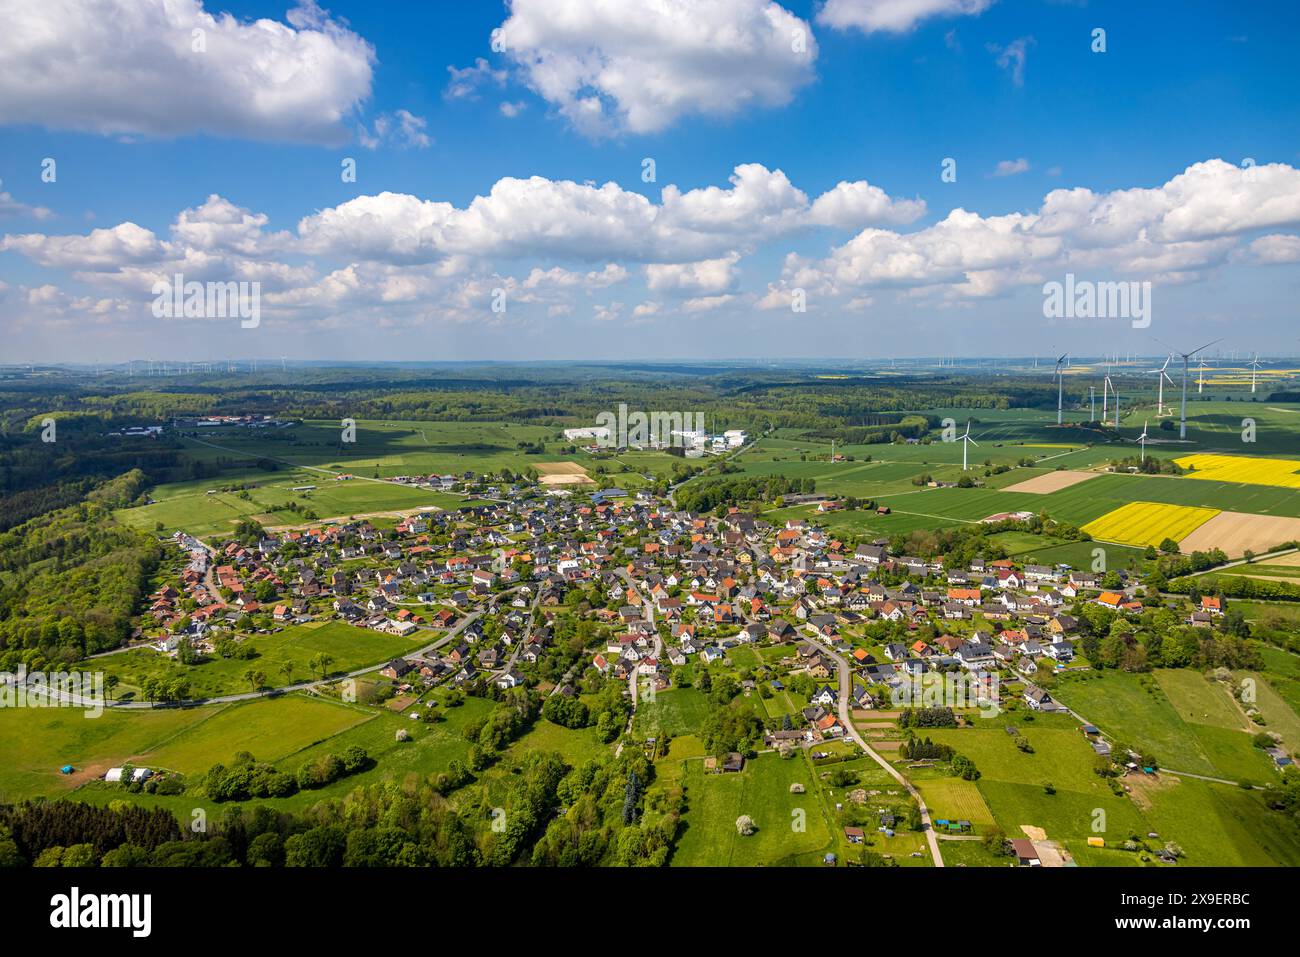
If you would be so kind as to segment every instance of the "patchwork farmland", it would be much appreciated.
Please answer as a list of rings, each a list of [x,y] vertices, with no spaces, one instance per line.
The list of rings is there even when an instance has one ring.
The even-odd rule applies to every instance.
[[[1145,502],[1131,502],[1083,526],[1083,530],[1097,540],[1136,546],[1158,545],[1167,539],[1177,542],[1220,513],[1212,509]]]

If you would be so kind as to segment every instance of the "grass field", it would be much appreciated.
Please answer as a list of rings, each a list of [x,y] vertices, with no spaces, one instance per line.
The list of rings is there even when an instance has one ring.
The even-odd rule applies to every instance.
[[[1163,776],[1159,786],[1142,812],[1147,826],[1163,839],[1174,839],[1185,852],[1184,864],[1194,866],[1300,866],[1300,831],[1284,816],[1268,809],[1259,793],[1187,778],[1179,779]]]
[[[81,708],[0,709],[0,791],[0,804],[40,796],[58,796],[74,789],[107,769],[176,737],[219,711],[218,706],[182,710],[176,709],[130,713],[108,710],[96,718],[87,718]],[[77,771],[72,775],[61,775],[58,768],[70,763]]]
[[[446,721],[435,724],[418,724],[401,715],[384,710],[356,706],[351,709],[359,720],[314,744],[295,742],[297,746],[273,762],[284,771],[295,772],[306,761],[327,753],[337,754],[352,746],[362,747],[376,763],[369,770],[340,779],[321,789],[301,791],[287,798],[249,801],[249,805],[264,804],[279,810],[302,811],[324,799],[343,799],[355,788],[390,781],[406,785],[446,770],[453,759],[466,760],[470,744],[463,737],[464,726],[485,716],[493,703],[479,698],[467,698],[462,705],[445,710]],[[210,815],[219,814],[224,806],[192,794],[173,797],[133,794],[99,782],[77,790],[76,799],[101,804],[122,798],[146,806],[160,806],[175,812],[183,823],[188,822],[193,808],[204,807]],[[163,745],[181,752],[196,751],[200,763],[223,752],[224,748],[205,749],[188,741],[183,733]],[[258,710],[270,702],[265,699],[240,705],[236,713],[257,726],[265,720]],[[273,751],[284,751],[262,739],[247,749],[260,759],[271,759]],[[345,706],[299,698],[306,703],[347,712]],[[396,732],[399,728],[408,731],[408,741],[397,741]],[[132,719],[146,716],[135,714],[118,716]],[[202,724],[194,728],[201,741]],[[211,714],[214,709],[208,708],[202,714]]]
[[[995,824],[994,817],[975,783],[966,781],[959,777],[945,777],[919,780],[915,782],[922,794],[933,819],[966,820],[977,826]]]
[[[1031,722],[1015,715],[1004,715],[995,722],[978,722],[975,728],[930,731],[928,737],[951,746],[974,761],[981,773],[977,786],[997,824],[1010,837],[1023,837],[1022,824],[1044,829],[1049,839],[1061,841],[1072,853],[1094,835],[1094,811],[1103,810],[1107,836],[1122,833],[1126,837],[1142,826],[1140,817],[1128,798],[1116,796],[1092,770],[1094,754],[1073,719],[1063,716],[1040,716]],[[1033,748],[1033,753],[1022,753],[1004,727],[1012,723]],[[1047,794],[1048,783],[1056,790]]]
[[[414,637],[400,637],[360,628],[338,620],[289,626],[274,634],[253,636],[247,639],[257,650],[258,656],[250,660],[213,658],[196,665],[182,665],[160,653],[149,649],[137,649],[95,659],[92,663],[95,669],[117,676],[120,682],[113,696],[123,699],[138,695],[141,682],[149,676],[178,675],[189,679],[192,697],[200,698],[253,690],[243,676],[250,667],[263,672],[269,688],[319,677],[308,668],[310,660],[319,653],[326,653],[334,659],[330,669],[332,673],[345,673],[373,664],[377,665],[409,652],[430,640],[432,633],[417,631]],[[281,667],[290,663],[292,682],[287,681]]]
[[[1218,514],[1218,510],[1137,501],[1125,505],[1083,526],[1083,530],[1098,540],[1135,546],[1158,545],[1166,539],[1180,540]]]
[[[139,763],[193,775],[204,772],[214,764],[227,763],[240,751],[249,751],[259,760],[275,762],[302,749],[330,738],[368,719],[371,712],[335,702],[293,694],[278,698],[224,706],[205,720],[188,728],[185,732],[141,753]]]
[[[1254,672],[1236,672],[1235,676],[1239,682],[1249,679],[1253,684],[1249,685],[1254,695],[1254,705],[1261,713],[1266,723],[1265,730],[1281,734],[1284,748],[1293,753],[1300,752],[1300,717],[1293,708],[1273,686],[1273,682],[1285,681],[1287,679],[1274,678]]]
[[[1164,768],[1238,781],[1243,779],[1264,783],[1273,775],[1266,757],[1251,745],[1251,735],[1242,729],[1244,722],[1229,724],[1231,703],[1223,701],[1224,689],[1196,686],[1211,684],[1208,679],[1196,672],[1178,673],[1175,677],[1158,670],[1145,684],[1135,675],[1110,671],[1099,677],[1071,677],[1060,682],[1053,694],[1113,738],[1128,746],[1152,752]]]
[[[732,774],[708,774],[699,760],[686,760],[680,780],[685,789],[687,805],[680,834],[671,863],[680,866],[745,866],[790,864],[797,858],[813,854],[832,845],[832,834],[820,811],[811,769],[802,758],[785,760],[773,754],[765,754],[747,762],[744,771]],[[745,838],[737,834],[734,821],[744,813],[754,818],[757,832]],[[803,809],[806,827],[802,832],[792,829],[793,811]],[[788,786],[797,781],[806,787],[805,794],[791,794]]]
[[[638,707],[634,729],[636,736],[641,739],[666,733],[674,737],[681,735],[698,733],[709,710],[709,703],[705,694],[694,687],[659,691],[653,699],[645,701]]]
[[[203,538],[230,532],[237,521],[250,517],[266,525],[306,524],[308,520],[282,507],[293,501],[314,512],[321,519],[394,511],[413,511],[423,508],[454,508],[466,503],[462,497],[435,491],[382,482],[355,480],[337,483],[327,475],[301,470],[288,470],[277,473],[264,473],[253,479],[257,486],[246,491],[247,499],[233,492],[212,491],[237,480],[227,477],[160,486],[150,492],[156,503],[116,511],[116,518],[138,529],[153,532],[161,523],[163,535],[180,529]],[[313,491],[293,491],[296,486],[316,485]]]
[[[600,741],[595,728],[569,729],[539,718],[531,729],[510,746],[509,752],[517,757],[529,752],[557,752],[570,764],[576,766],[590,759],[611,755],[613,747]]]
[[[1247,722],[1227,689],[1219,682],[1208,680],[1201,673],[1186,669],[1161,669],[1154,672],[1157,681],[1180,718],[1191,723],[1208,725],[1235,730],[1246,730]]]

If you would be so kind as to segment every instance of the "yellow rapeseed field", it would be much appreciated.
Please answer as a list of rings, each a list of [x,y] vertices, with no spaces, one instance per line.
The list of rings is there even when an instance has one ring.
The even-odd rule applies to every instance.
[[[1133,502],[1124,505],[1083,526],[1083,530],[1098,540],[1136,546],[1158,545],[1167,538],[1178,541],[1218,514],[1217,509],[1144,502]]]
[[[1197,454],[1175,459],[1180,467],[1194,469],[1188,477],[1193,478],[1291,488],[1300,488],[1300,461],[1274,458],[1208,454]]]

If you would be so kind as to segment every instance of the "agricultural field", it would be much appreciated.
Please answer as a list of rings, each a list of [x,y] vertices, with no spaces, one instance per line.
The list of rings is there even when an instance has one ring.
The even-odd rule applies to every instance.
[[[1175,459],[1177,465],[1190,470],[1188,478],[1261,485],[1268,485],[1300,490],[1300,460],[1249,457],[1232,455],[1198,454]]]
[[[1139,501],[1127,504],[1083,526],[1083,530],[1099,541],[1112,542],[1134,546],[1157,545],[1168,538],[1178,542],[1219,513],[1211,509],[1144,502]]]
[[[169,533],[180,529],[204,538],[228,531],[239,521],[248,517],[268,526],[309,524],[309,520],[285,508],[292,501],[316,514],[318,520],[408,513],[423,509],[454,508],[467,504],[465,497],[386,481],[396,476],[501,472],[502,468],[518,473],[536,467],[553,484],[605,482],[634,490],[647,484],[643,474],[666,474],[677,459],[660,452],[632,452],[594,456],[581,450],[565,458],[559,450],[565,446],[558,429],[494,422],[357,421],[355,442],[340,442],[341,431],[336,423],[310,420],[284,430],[212,429],[185,441],[187,456],[202,462],[221,462],[221,477],[161,485],[150,492],[156,503],[118,511],[118,518],[135,528]],[[218,491],[222,486],[253,485],[243,493]],[[521,443],[543,449],[535,455],[520,448]]]
[[[521,756],[529,752],[554,752],[560,754],[570,765],[577,766],[591,759],[608,756],[612,751],[612,746],[600,741],[594,727],[570,729],[539,718],[530,730],[511,745],[510,753]]]
[[[189,439],[190,454],[200,459],[266,458],[301,467],[308,466],[334,472],[389,478],[399,475],[501,471],[502,467],[519,472],[544,456],[524,454],[518,444],[553,441],[558,449],[561,431],[545,427],[494,422],[444,422],[356,419],[355,441],[343,442],[339,421],[307,419],[292,427],[274,430],[253,430],[223,427],[199,431],[197,438]]]
[[[1260,793],[1230,786],[1161,774],[1154,778],[1136,779],[1133,800],[1140,810],[1146,828],[1159,834],[1161,839],[1174,839],[1184,850],[1186,864],[1196,866],[1218,866],[1291,867],[1300,866],[1300,834],[1294,824],[1269,809]]]
[[[1004,491],[1038,494],[1050,494],[1098,477],[1101,473],[1060,470],[1044,473],[1005,488]]]
[[[311,520],[285,507],[293,502],[319,516],[317,520],[414,512],[426,509],[455,508],[467,503],[463,497],[436,491],[371,480],[335,481],[331,476],[317,472],[294,470],[285,472],[260,473],[243,481],[256,485],[240,493],[216,490],[222,486],[241,483],[228,477],[158,486],[151,494],[156,503],[119,510],[114,514],[121,522],[141,530],[168,534],[180,529],[201,538],[229,533],[237,522],[250,518],[270,527],[311,524]],[[294,491],[308,486],[316,486],[312,491]]]
[[[922,795],[933,819],[966,820],[977,828],[996,824],[993,815],[975,783],[956,777],[919,778],[915,783]]]
[[[562,428],[504,422],[357,419],[355,441],[342,443],[339,422],[311,418],[284,430],[215,429],[189,441],[194,457],[227,460],[233,455],[276,460],[288,465],[377,478],[424,474],[494,473],[506,469],[517,474],[540,464],[571,461],[590,469],[598,464],[613,472],[668,471],[677,459],[660,452],[630,452],[620,456],[604,453],[596,457],[582,450],[565,457],[559,451],[571,444],[562,438]]]
[[[1286,543],[1300,540],[1300,518],[1247,514],[1231,511],[1223,511],[1181,539],[1182,552],[1219,548],[1231,558],[1240,557],[1248,551],[1261,554]],[[1259,568],[1252,577],[1262,577],[1268,574]],[[1290,578],[1286,571],[1272,577]]]

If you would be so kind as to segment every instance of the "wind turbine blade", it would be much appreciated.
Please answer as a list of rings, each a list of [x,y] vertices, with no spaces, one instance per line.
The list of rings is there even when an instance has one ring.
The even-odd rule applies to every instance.
[[[1219,342],[1223,341],[1223,338],[1221,337],[1195,349],[1185,355],[1189,357]]]

